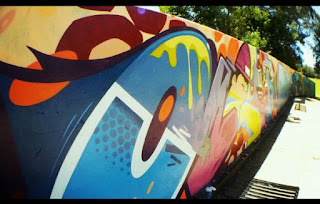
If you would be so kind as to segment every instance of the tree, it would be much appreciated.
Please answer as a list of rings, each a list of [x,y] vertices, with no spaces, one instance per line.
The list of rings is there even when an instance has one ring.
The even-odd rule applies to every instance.
[[[256,47],[272,55],[292,68],[297,70],[299,66],[302,66],[302,52],[299,48],[298,43],[304,44],[304,39],[312,33],[314,28],[313,23],[318,16],[311,6],[164,6],[166,7],[159,6],[162,12],[173,14],[210,27],[232,36]],[[319,59],[319,68],[320,66],[320,57]],[[320,25],[319,27],[319,35],[320,33]]]
[[[306,76],[308,77],[317,78],[317,74],[316,74],[314,69],[306,65],[303,65],[301,68],[302,73]]]
[[[230,6],[160,6],[160,11],[188,19],[189,20],[202,24],[220,31],[235,37],[243,41],[259,48],[265,48],[266,40],[261,37],[259,29],[259,24],[264,24],[269,20],[265,17],[269,15],[266,12],[262,13],[255,7],[250,6],[246,7]],[[248,15],[243,15],[244,12]],[[250,21],[249,25],[247,23]]]
[[[314,70],[319,76],[320,74],[320,20],[319,20],[315,23],[314,28],[314,38],[315,46],[313,48],[314,55],[316,63],[315,61],[315,64]]]

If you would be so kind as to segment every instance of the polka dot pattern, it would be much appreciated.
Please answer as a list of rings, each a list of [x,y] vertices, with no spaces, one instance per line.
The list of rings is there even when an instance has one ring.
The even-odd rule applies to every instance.
[[[121,172],[126,172],[126,175],[130,175],[131,158],[134,146],[140,129],[142,124],[142,119],[136,114],[126,105],[118,98],[115,99],[105,113],[95,129],[90,141],[94,143],[96,148],[95,151],[97,154],[101,154],[103,158],[115,167],[118,167]]]

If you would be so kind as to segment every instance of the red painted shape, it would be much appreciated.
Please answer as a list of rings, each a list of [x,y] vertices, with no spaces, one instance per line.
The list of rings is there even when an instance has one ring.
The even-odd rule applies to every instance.
[[[60,41],[56,51],[69,50],[71,49],[73,51],[77,54],[79,60],[83,60],[88,59],[92,49],[96,46],[103,42],[113,38],[119,39],[127,43],[132,49],[143,42],[143,37],[139,30],[126,18],[122,16],[116,15],[95,15],[76,20],[71,24],[65,32]]]
[[[145,9],[137,7],[126,6],[127,10],[128,11],[130,16],[134,22],[138,29],[144,32],[152,34],[158,34],[162,29],[165,24],[167,17],[165,14],[160,13],[156,13],[152,11]]]
[[[142,152],[142,159],[143,161],[147,161],[151,156],[156,148],[164,132],[171,117],[171,115],[173,111],[176,100],[176,94],[177,94],[175,86],[171,86],[164,94],[158,105],[158,106],[151,121],[149,128],[147,132]],[[170,109],[163,121],[159,121],[159,116],[163,106],[164,105],[166,106],[165,102],[168,101],[167,99],[172,97],[170,104]]]
[[[169,28],[178,27],[185,26],[187,25],[183,22],[179,20],[171,20],[169,24]]]

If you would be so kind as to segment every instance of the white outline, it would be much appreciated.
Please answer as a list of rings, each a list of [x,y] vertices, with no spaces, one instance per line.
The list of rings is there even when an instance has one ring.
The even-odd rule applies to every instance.
[[[156,148],[151,156],[147,161],[143,161],[141,157],[142,149],[149,126],[153,116],[137,101],[116,82],[114,83],[101,99],[79,132],[68,152],[62,164],[58,174],[50,196],[51,199],[58,199],[62,198],[73,173],[90,138],[99,122],[113,101],[117,97],[121,100],[133,111],[140,117],[142,118],[143,122],[136,141],[132,156],[131,171],[134,178],[139,178],[147,171],[154,162],[160,153],[167,139],[179,148],[190,157],[189,162],[182,177],[171,198],[175,198],[179,191],[185,179],[194,159],[196,153],[192,148],[190,144],[188,145],[184,142],[167,128],[165,130]]]
[[[189,138],[191,137],[191,134],[187,132],[181,128],[179,128],[179,131],[184,135]]]

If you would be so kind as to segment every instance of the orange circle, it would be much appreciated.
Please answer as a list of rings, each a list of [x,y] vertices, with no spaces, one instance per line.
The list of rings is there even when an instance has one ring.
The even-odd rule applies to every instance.
[[[162,122],[167,119],[167,118],[171,112],[174,104],[174,97],[171,95],[169,95],[165,100],[160,109],[159,114],[159,121]]]

